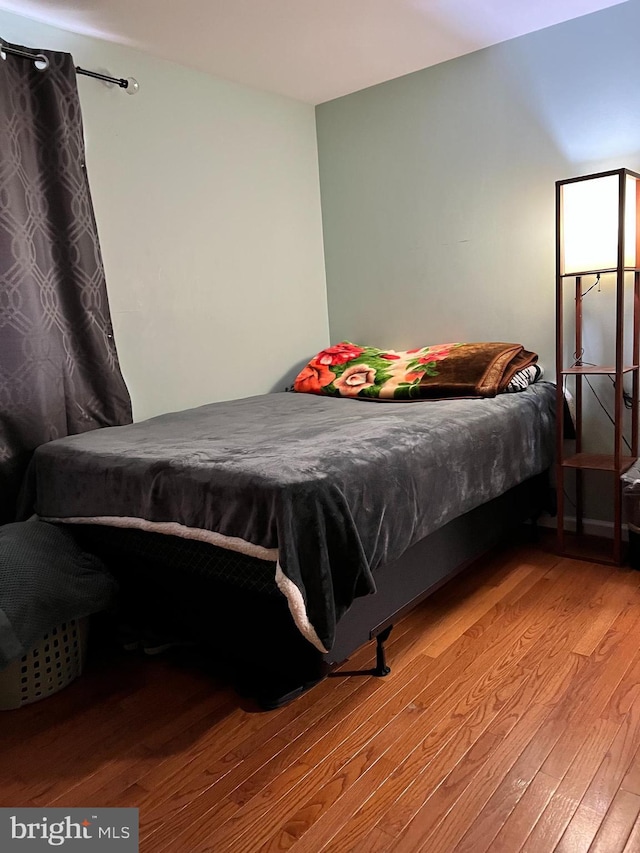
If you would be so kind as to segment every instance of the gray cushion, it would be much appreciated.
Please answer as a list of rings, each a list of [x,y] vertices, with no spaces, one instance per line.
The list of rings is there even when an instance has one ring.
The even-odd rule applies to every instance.
[[[98,558],[81,550],[74,540],[69,530],[36,519],[0,526],[0,669],[27,652],[52,628],[63,622],[84,617],[109,607],[117,588],[116,582]]]

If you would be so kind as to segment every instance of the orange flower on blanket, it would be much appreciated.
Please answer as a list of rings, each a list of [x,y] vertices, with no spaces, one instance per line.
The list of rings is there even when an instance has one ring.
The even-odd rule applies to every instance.
[[[376,370],[365,364],[357,364],[346,368],[340,377],[334,380],[334,386],[342,396],[356,396],[361,390],[373,386],[375,383]]]
[[[331,383],[335,378],[335,374],[327,368],[325,364],[318,363],[315,359],[305,366],[294,381],[294,390],[303,393],[322,393],[322,389]]]
[[[356,358],[364,352],[364,349],[345,341],[335,345],[326,348],[317,355],[315,361],[321,364],[330,366],[343,364]]]

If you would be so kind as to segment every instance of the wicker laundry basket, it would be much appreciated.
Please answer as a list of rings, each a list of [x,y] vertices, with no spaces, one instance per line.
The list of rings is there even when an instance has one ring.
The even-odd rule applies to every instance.
[[[86,656],[88,629],[88,619],[72,619],[53,628],[44,635],[41,641],[22,657],[10,663],[8,667],[0,671],[0,710],[16,709],[45,698],[59,691],[69,684],[81,674]]]

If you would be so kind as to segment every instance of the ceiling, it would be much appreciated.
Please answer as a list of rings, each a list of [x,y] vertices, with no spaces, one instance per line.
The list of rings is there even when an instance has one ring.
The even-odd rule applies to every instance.
[[[617,4],[624,0],[0,0],[0,8],[75,32],[94,35],[237,82],[315,104],[415,71],[496,43]]]

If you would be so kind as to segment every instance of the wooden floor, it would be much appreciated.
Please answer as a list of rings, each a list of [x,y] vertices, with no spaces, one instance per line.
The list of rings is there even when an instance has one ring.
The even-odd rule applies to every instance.
[[[609,853],[640,851],[640,573],[554,557],[542,549],[518,546],[494,555],[441,590],[397,625],[389,640],[390,677],[330,677],[291,705],[273,712],[258,712],[227,687],[177,661],[133,658],[102,661],[61,693],[19,711],[0,712],[0,806],[135,806],[140,809],[141,851],[181,853],[272,851],[359,853],[423,851],[430,853],[543,853],[547,851]],[[343,669],[351,670],[372,665],[372,649],[359,652]]]

